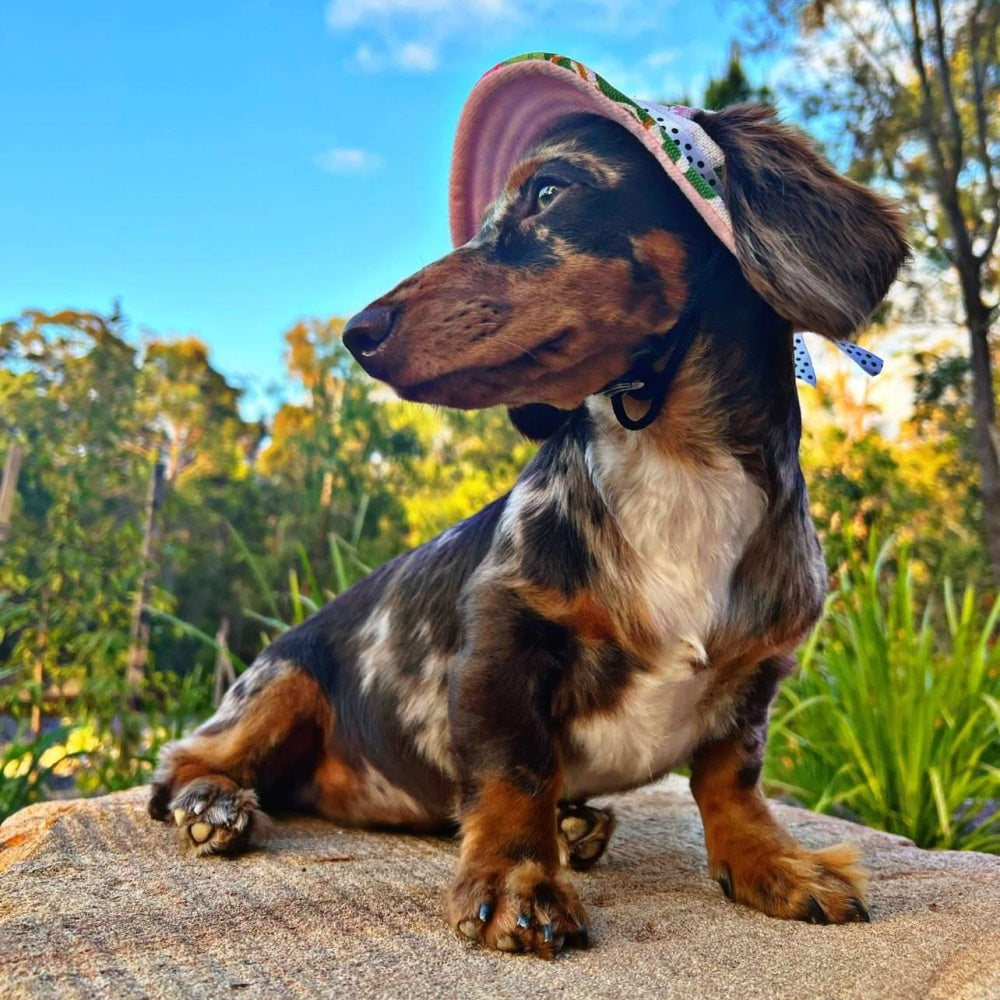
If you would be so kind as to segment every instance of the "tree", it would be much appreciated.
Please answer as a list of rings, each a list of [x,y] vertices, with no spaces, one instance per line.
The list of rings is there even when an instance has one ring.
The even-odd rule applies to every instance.
[[[149,456],[158,455],[164,459],[167,489],[173,490],[182,479],[234,476],[245,472],[263,435],[262,424],[243,421],[238,408],[241,392],[210,364],[208,347],[195,336],[176,340],[154,339],[147,342],[141,367],[139,392],[146,431],[145,449]]]
[[[764,43],[780,43],[782,30],[793,30],[791,46],[801,64],[805,85],[796,87],[806,112],[821,128],[845,141],[852,175],[863,181],[880,183],[903,200],[912,220],[915,247],[932,269],[955,276],[968,338],[974,452],[978,468],[986,540],[994,577],[1000,582],[1000,461],[990,328],[995,317],[998,274],[996,251],[1000,208],[1000,3],[988,0],[765,0],[770,35]]]
[[[280,507],[287,522],[295,511],[302,511],[292,535],[306,544],[319,569],[325,571],[329,530],[350,537],[359,514],[364,514],[360,533],[368,560],[379,562],[422,542],[485,505],[509,488],[534,449],[513,430],[503,408],[471,413],[436,409],[400,401],[362,372],[340,343],[341,321],[311,321],[298,324],[286,333],[288,372],[304,389],[303,400],[284,404],[274,416],[271,441],[260,458],[260,470],[287,498]]]
[[[239,394],[209,363],[207,349],[195,339],[149,342],[140,366],[137,350],[126,340],[126,321],[116,310],[109,316],[66,310],[52,314],[30,311],[0,327],[0,462],[17,448],[24,456],[12,509],[9,538],[0,545],[0,665],[14,671],[14,684],[0,691],[0,703],[18,719],[30,711],[32,728],[37,731],[43,711],[61,711],[72,698],[72,715],[106,736],[108,766],[130,772],[139,765],[140,718],[132,709],[140,706],[147,721],[160,695],[162,670],[145,668],[150,635],[147,606],[164,611],[175,603],[163,586],[178,590],[186,616],[204,615],[214,631],[213,610],[239,583],[239,572],[226,576],[216,566],[232,569],[237,560],[223,558],[231,543],[224,521],[233,508],[253,510],[254,489],[246,489],[236,498],[229,484],[247,482],[261,426],[241,420],[238,409]],[[162,456],[172,490],[162,511],[148,501],[151,480]],[[177,651],[178,640],[161,629],[154,633],[153,653]],[[220,517],[213,516],[221,493],[230,506]],[[190,669],[190,658],[174,657],[174,663]]]
[[[752,102],[769,104],[774,102],[774,92],[767,85],[752,86],[743,68],[741,47],[734,41],[731,45],[729,61],[724,74],[709,81],[705,91],[703,107],[710,110],[717,110],[737,103]]]
[[[125,321],[117,311],[106,317],[67,310],[52,315],[30,310],[0,329],[0,443],[21,445],[25,456],[11,529],[0,558],[0,641],[4,658],[26,678],[36,730],[47,688],[58,700],[71,690],[79,693],[85,710],[100,701],[106,718],[119,710],[123,659],[128,640],[129,606],[138,575],[138,498],[145,475],[144,463],[124,446],[137,434],[135,351],[124,339]]]
[[[809,487],[811,513],[821,537],[831,572],[850,564],[864,551],[872,536],[884,540],[894,537],[911,552],[911,566],[918,582],[938,585],[945,576],[976,584],[988,582],[990,572],[983,550],[977,491],[970,484],[971,462],[962,445],[969,440],[963,425],[968,406],[954,403],[957,394],[936,379],[928,385],[925,368],[917,371],[918,404],[913,414],[896,426],[886,426],[885,416],[869,397],[870,382],[859,383],[845,370],[826,370],[817,388],[803,392],[802,464]]]

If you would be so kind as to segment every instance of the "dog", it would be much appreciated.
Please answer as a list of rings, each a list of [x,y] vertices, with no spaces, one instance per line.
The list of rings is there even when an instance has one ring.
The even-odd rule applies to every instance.
[[[732,253],[642,143],[619,123],[584,111],[562,116],[518,157],[472,239],[400,284],[348,322],[343,340],[364,368],[409,400],[469,409],[502,404],[540,448],[509,493],[425,545],[386,564],[269,646],[228,691],[214,717],[162,753],[148,806],[153,818],[174,824],[185,850],[202,856],[244,850],[262,829],[263,809],[307,809],[342,824],[426,831],[458,826],[462,842],[447,909],[456,933],[491,949],[550,957],[588,941],[587,915],[564,868],[586,870],[602,856],[614,825],[612,811],[588,805],[588,798],[642,786],[684,765],[704,824],[709,870],[728,898],[776,917],[827,923],[869,921],[863,871],[851,846],[806,850],[778,825],[760,788],[769,706],[823,607],[828,580],[799,463],[800,413],[794,379],[793,332],[803,328],[837,339],[854,334],[883,298],[908,252],[897,207],[833,171],[802,135],[761,106],[743,105],[691,118],[724,154],[724,200],[736,238]]]

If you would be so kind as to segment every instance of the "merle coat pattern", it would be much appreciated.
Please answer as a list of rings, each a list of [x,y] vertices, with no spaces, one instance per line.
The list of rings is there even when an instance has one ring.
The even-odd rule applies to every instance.
[[[509,494],[427,544],[390,562],[271,645],[233,687],[213,719],[163,753],[149,806],[153,817],[175,823],[182,844],[195,854],[237,851],[262,832],[262,808],[307,808],[342,823],[426,829],[458,824],[463,839],[448,915],[458,933],[492,948],[551,957],[563,946],[587,942],[586,913],[562,866],[585,870],[603,854],[614,822],[610,812],[586,805],[589,796],[629,789],[688,764],[705,828],[710,870],[729,897],[778,917],[827,922],[867,920],[863,873],[848,846],[807,851],[779,827],[766,806],[759,782],[769,703],[822,606],[827,581],[798,459],[800,417],[793,372],[792,334],[797,325],[837,338],[852,333],[882,298],[906,253],[896,209],[829,169],[800,134],[777,124],[765,109],[743,106],[699,119],[727,154],[727,198],[737,234],[737,253],[718,252],[717,239],[641,145],[614,123],[587,116],[569,118],[522,158],[473,240],[405,281],[348,323],[344,340],[363,366],[406,398],[461,407],[507,404],[518,427],[544,442]],[[645,431],[624,430],[600,389],[627,372],[637,351],[652,342],[669,344],[669,332],[690,304],[697,308],[697,336],[655,421]]]

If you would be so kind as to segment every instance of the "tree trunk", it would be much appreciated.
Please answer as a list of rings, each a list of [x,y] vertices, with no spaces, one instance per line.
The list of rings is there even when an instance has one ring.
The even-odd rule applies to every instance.
[[[32,669],[32,679],[38,690],[38,699],[32,703],[29,724],[30,731],[34,739],[38,738],[42,731],[42,709],[45,698],[45,687],[44,656],[47,643],[47,601],[43,606],[42,614],[37,637],[37,646]]]
[[[149,616],[146,609],[153,585],[159,528],[159,513],[163,503],[165,488],[165,464],[158,460],[155,465],[147,505],[144,531],[140,557],[143,565],[142,573],[134,601],[126,675],[126,686],[129,703],[133,708],[137,706],[140,690],[144,682],[149,643]]]
[[[21,445],[16,442],[11,442],[6,458],[2,481],[0,481],[0,543],[6,542],[10,536],[10,526],[12,514],[14,497],[16,493],[23,453]]]
[[[217,653],[214,675],[213,692],[213,705],[217,710],[228,688],[236,681],[236,674],[230,657],[228,644],[229,624],[228,618],[223,618],[216,633]]]
[[[996,445],[996,411],[993,387],[991,356],[989,346],[990,314],[977,293],[973,296],[966,292],[966,316],[970,339],[970,356],[972,380],[972,406],[974,418],[974,448],[980,468],[980,481],[987,549],[994,578],[1000,586],[1000,459]]]

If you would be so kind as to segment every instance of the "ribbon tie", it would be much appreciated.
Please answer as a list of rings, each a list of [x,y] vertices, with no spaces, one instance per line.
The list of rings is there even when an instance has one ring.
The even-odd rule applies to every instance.
[[[836,347],[849,358],[868,375],[873,376],[879,374],[883,367],[883,360],[875,354],[847,341],[835,341]],[[795,374],[801,380],[814,387],[817,385],[816,375],[803,333],[795,333],[793,340]]]

